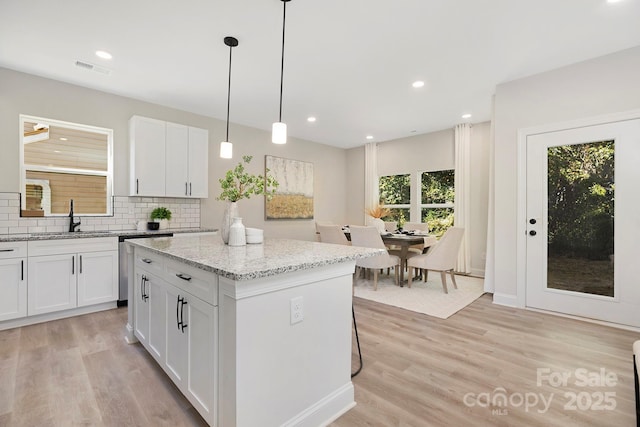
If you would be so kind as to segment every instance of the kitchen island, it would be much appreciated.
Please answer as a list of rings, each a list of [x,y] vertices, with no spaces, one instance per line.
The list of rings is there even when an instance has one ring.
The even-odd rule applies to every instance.
[[[355,405],[353,386],[350,380],[352,341],[352,276],[356,259],[379,254],[381,250],[283,239],[266,239],[263,244],[232,247],[223,244],[220,236],[138,239],[129,243],[129,318],[125,336],[130,343],[139,340],[208,423],[217,426],[315,426],[328,424]]]

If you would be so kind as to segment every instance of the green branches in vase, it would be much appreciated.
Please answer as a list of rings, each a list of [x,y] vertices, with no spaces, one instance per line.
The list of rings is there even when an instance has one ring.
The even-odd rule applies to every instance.
[[[266,171],[266,178],[260,175],[250,174],[245,170],[245,164],[248,165],[252,159],[252,156],[243,156],[243,162],[238,163],[236,167],[226,172],[224,178],[219,179],[222,191],[216,200],[224,200],[232,202],[236,202],[244,198],[248,199],[253,195],[264,195],[268,197],[273,196],[279,184],[273,176],[269,174],[269,170]]]

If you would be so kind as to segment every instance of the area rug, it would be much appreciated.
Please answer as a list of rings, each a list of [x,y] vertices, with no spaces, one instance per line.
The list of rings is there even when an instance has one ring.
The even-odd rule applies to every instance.
[[[483,278],[456,275],[458,290],[454,288],[449,276],[447,281],[448,287],[448,294],[444,294],[439,273],[431,272],[426,283],[421,280],[413,280],[411,289],[407,287],[406,282],[404,288],[394,285],[393,273],[389,276],[383,275],[379,276],[377,292],[373,288],[373,280],[358,278],[354,288],[356,297],[362,298],[444,319],[448,318],[480,297],[484,292]]]

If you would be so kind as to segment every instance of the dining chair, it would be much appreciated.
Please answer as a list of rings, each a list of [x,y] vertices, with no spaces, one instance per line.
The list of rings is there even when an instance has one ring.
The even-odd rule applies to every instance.
[[[457,285],[455,280],[454,269],[456,265],[458,255],[464,232],[464,228],[458,227],[450,227],[442,236],[436,245],[432,246],[426,254],[414,256],[407,261],[408,268],[421,269],[423,278],[426,283],[428,270],[440,271],[441,275],[441,279],[444,293],[448,293],[446,279],[446,273],[450,274],[454,286],[457,290]],[[413,276],[410,271],[408,278],[408,286],[411,287]]]
[[[409,222],[405,222],[404,229],[408,231],[417,231],[424,235],[428,234],[429,230],[429,226],[427,223]],[[422,245],[414,245],[410,246],[408,250],[414,253],[420,254],[424,253],[425,247],[423,243]]]
[[[317,224],[316,226],[319,233],[320,241],[324,243],[329,243],[347,245],[351,245],[344,233],[341,226],[337,225],[327,225]]]
[[[350,226],[351,240],[352,246],[367,247],[381,249],[385,249],[385,253],[372,257],[360,259],[356,261],[356,265],[357,269],[372,269],[374,274],[374,290],[377,290],[378,273],[380,269],[394,267],[395,273],[395,284],[398,285],[400,262],[400,257],[389,254],[376,227],[356,226]],[[359,270],[355,272],[358,277]]]

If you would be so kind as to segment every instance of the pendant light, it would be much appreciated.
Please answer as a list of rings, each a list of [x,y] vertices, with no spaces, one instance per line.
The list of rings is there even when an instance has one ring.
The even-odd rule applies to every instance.
[[[281,70],[280,91],[279,118],[279,122],[273,123],[272,130],[272,142],[275,144],[286,144],[287,134],[287,128],[286,124],[282,122],[282,105],[283,83],[284,56],[285,38],[286,7],[286,3],[291,0],[281,0],[283,3],[283,17],[282,40]]]
[[[229,46],[229,62],[228,85],[227,114],[226,125],[226,137],[225,141],[221,142],[220,147],[220,157],[229,159],[232,158],[233,146],[231,142],[229,142],[229,122],[230,100],[231,78],[232,48],[239,44],[237,39],[229,36],[224,38],[225,45]]]

